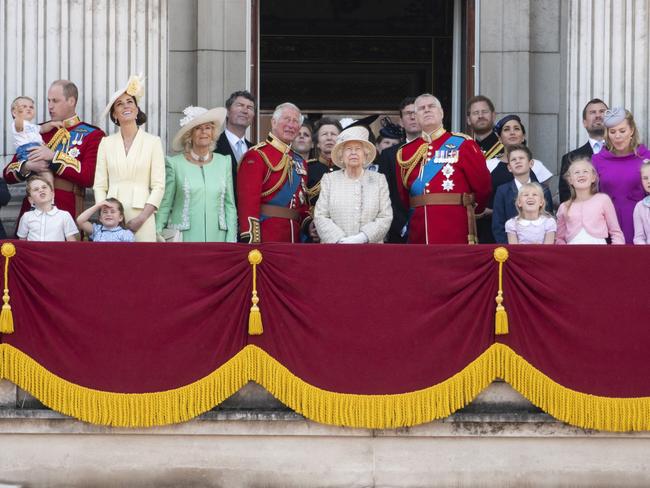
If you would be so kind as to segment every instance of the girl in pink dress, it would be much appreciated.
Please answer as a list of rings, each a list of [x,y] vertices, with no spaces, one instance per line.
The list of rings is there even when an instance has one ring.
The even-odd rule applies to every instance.
[[[598,176],[592,163],[586,158],[581,158],[573,161],[565,174],[571,190],[571,199],[561,204],[557,214],[557,244],[607,244],[607,238],[611,239],[611,244],[625,244],[625,239],[618,222],[615,209],[610,197],[603,193],[598,193]]]
[[[531,182],[522,185],[518,193],[516,204],[519,214],[518,216],[510,219],[505,223],[505,228],[509,244],[553,244],[555,240],[556,230],[556,224],[555,220],[545,209],[546,201],[544,197],[544,191],[541,185],[535,182]]]

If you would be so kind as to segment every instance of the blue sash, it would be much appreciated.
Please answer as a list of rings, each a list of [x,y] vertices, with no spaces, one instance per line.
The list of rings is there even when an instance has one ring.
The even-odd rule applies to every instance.
[[[426,186],[442,169],[448,163],[444,160],[450,157],[452,152],[457,153],[465,140],[462,136],[451,136],[442,144],[441,148],[434,153],[431,158],[423,163],[420,174],[412,184],[410,190],[410,196],[416,196],[425,194]],[[407,238],[411,218],[414,212],[414,208],[409,208],[407,222],[403,233],[403,237]],[[437,163],[436,160],[444,162]]]
[[[451,153],[458,152],[465,139],[459,136],[451,136],[443,144],[439,150],[435,151],[431,158],[423,163],[420,174],[413,183],[410,189],[410,196],[416,196],[425,194],[426,186],[442,169],[447,163],[445,159],[450,157]],[[443,162],[434,162],[437,160]]]
[[[297,155],[293,155],[293,163],[290,172],[285,182],[279,190],[275,194],[271,200],[266,203],[268,204],[288,208],[292,198],[301,183],[301,176],[296,169],[298,166],[303,167],[303,158]],[[260,222],[265,220],[267,217],[262,214],[260,217]]]

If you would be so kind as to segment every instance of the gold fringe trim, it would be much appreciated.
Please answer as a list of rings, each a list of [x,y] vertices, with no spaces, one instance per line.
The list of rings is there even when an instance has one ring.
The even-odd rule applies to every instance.
[[[507,346],[502,344],[495,344],[489,348],[493,351],[495,363],[499,365],[497,376],[503,379],[531,402],[555,418],[577,427],[607,431],[623,432],[632,431],[650,431],[650,397],[621,398],[597,396],[578,392],[562,386],[538,370]]]
[[[286,405],[309,419],[320,423],[341,426],[377,429],[386,429],[412,426],[448,416],[469,403],[495,379],[497,367],[491,347],[461,371],[443,382],[422,390],[400,394],[386,395],[367,395],[336,393],[320,389],[307,383],[294,375],[285,367],[265,352],[255,346],[248,346],[250,352],[251,378],[262,386]]]
[[[29,392],[50,408],[93,424],[135,428],[169,424],[187,421],[214,407],[243,387],[250,380],[255,381],[288,406],[309,419],[324,424],[361,428],[386,429],[413,426],[449,416],[469,403],[497,377],[502,378],[533,403],[557,419],[578,427],[608,431],[650,431],[650,397],[614,398],[591,395],[571,390],[553,381],[504,344],[494,344],[460,372],[438,384],[418,391],[391,395],[365,395],[337,393],[320,389],[305,382],[257,346],[249,345],[211,374],[189,385],[168,391],[137,394],[126,394],[98,391],[73,384],[48,371],[29,356],[8,344],[0,344],[2,376]]]
[[[106,392],[83,387],[69,382],[50,372],[24,353],[8,344],[0,344],[2,377],[27,391],[47,406],[62,413],[93,424],[132,428],[165,425],[187,421],[209,410],[242,388],[248,381],[247,357],[249,352],[244,349],[208,376],[188,385],[175,389],[161,392],[130,394]]]

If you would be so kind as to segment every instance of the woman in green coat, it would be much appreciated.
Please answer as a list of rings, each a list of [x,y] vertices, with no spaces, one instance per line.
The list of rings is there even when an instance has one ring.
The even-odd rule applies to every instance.
[[[166,183],[165,192],[156,216],[156,226],[158,234],[169,234],[169,230],[180,232],[183,242],[236,242],[237,232],[237,213],[234,202],[234,194],[230,157],[214,153],[214,148],[226,115],[225,108],[206,109],[199,107],[189,107],[184,110],[185,117],[180,121],[181,127],[174,138],[172,146],[175,151],[181,151],[179,155],[166,157]]]

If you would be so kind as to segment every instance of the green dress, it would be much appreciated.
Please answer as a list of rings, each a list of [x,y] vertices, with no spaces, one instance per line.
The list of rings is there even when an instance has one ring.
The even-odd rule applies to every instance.
[[[187,161],[183,154],[166,158],[166,184],[164,196],[156,215],[156,228],[159,234],[164,227],[179,230],[183,233],[183,242],[236,242],[237,230],[237,213],[234,202],[234,193],[232,181],[230,157],[214,153],[210,162],[200,166]]]

